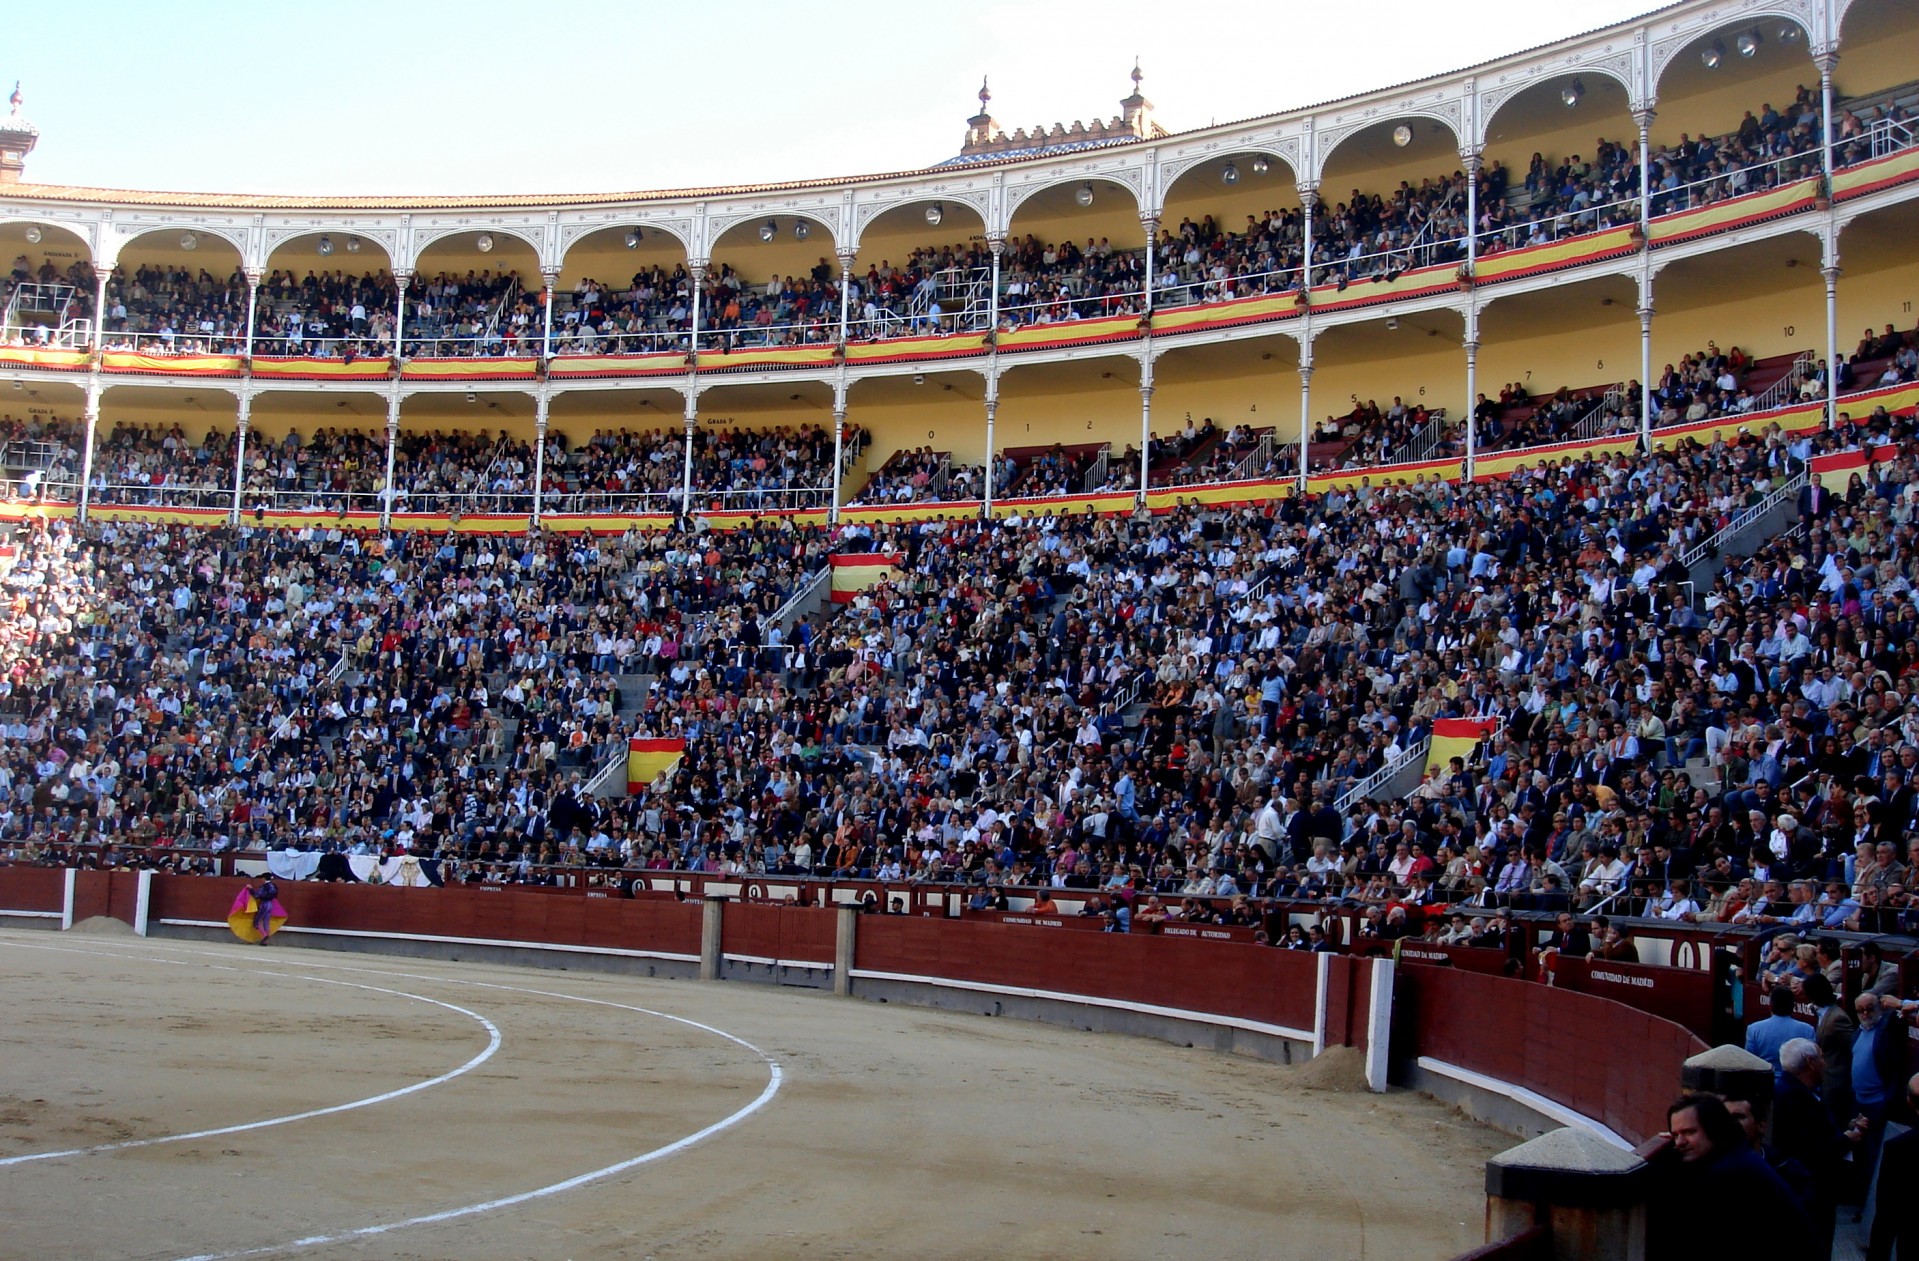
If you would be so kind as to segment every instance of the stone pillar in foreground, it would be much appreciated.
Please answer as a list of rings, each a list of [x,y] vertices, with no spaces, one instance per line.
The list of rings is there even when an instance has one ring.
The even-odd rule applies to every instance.
[[[1651,1188],[1651,1167],[1634,1152],[1623,1150],[1588,1131],[1569,1127],[1549,1132],[1491,1158],[1486,1165],[1486,1237],[1489,1243],[1510,1238],[1537,1227],[1546,1230],[1555,1261],[1644,1261],[1647,1235],[1647,1201]]]

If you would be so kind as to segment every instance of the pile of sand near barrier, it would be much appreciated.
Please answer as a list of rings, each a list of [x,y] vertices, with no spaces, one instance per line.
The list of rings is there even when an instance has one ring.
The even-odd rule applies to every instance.
[[[137,936],[132,926],[119,919],[108,916],[92,916],[73,924],[67,931],[76,934],[131,938]]]
[[[1303,1089],[1339,1093],[1357,1093],[1369,1090],[1366,1075],[1366,1056],[1360,1049],[1348,1047],[1328,1047],[1317,1056],[1292,1070],[1289,1076],[1292,1083]]]

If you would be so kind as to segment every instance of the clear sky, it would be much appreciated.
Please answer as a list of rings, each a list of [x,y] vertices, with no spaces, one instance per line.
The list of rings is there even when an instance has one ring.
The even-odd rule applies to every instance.
[[[420,0],[312,5],[270,0],[94,0],[82,7],[0,0],[6,33],[0,78],[22,80],[26,115],[43,134],[26,172],[34,182],[191,191],[438,194],[638,190],[846,175],[926,166],[957,153],[982,75],[991,75],[993,113],[1005,129],[1116,115],[1136,54],[1160,123],[1174,130],[1256,116],[1464,67],[1649,11],[1647,0],[1497,0],[1183,5],[1122,0],[995,0],[953,7],[869,0],[734,0],[670,6],[633,0]]]

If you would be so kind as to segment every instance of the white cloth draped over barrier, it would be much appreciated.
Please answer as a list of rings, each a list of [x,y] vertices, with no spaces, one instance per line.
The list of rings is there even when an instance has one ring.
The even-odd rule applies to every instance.
[[[437,886],[441,883],[438,859],[421,859],[413,855],[389,856],[347,854],[344,858],[354,877],[362,882],[413,887]],[[277,879],[291,881],[311,880],[320,865],[321,855],[316,852],[283,850],[267,852],[266,859],[268,869]]]

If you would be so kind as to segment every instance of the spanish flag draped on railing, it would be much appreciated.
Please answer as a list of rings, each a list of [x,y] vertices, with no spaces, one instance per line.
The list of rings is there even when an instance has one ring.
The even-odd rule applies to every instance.
[[[831,581],[831,600],[835,603],[851,603],[857,594],[885,581],[899,577],[900,553],[877,553],[835,554],[830,557]]]
[[[649,786],[662,774],[676,767],[685,754],[685,740],[678,738],[646,738],[634,737],[629,740],[628,773],[628,793],[636,793]]]
[[[1490,718],[1456,718],[1435,720],[1425,770],[1428,775],[1436,768],[1443,769],[1453,757],[1469,758],[1474,748],[1499,728],[1500,719]]]

